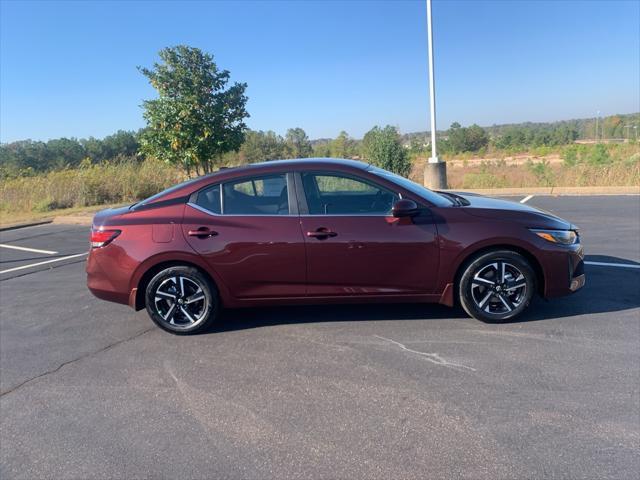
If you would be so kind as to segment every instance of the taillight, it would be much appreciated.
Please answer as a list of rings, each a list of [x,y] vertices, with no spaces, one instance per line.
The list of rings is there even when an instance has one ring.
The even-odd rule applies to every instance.
[[[112,230],[98,229],[92,228],[90,238],[90,243],[92,248],[97,248],[104,247],[116,238],[121,232],[120,230]]]

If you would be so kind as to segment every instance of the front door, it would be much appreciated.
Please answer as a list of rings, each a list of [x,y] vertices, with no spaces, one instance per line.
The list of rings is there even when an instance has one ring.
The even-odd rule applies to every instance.
[[[300,177],[308,212],[301,212],[300,222],[307,249],[307,291],[310,296],[357,295],[391,295],[432,293],[436,283],[439,258],[435,225],[430,221],[414,221],[409,218],[394,218],[391,214],[391,208],[399,198],[398,194],[362,178],[340,173],[301,172]]]
[[[304,296],[306,271],[304,242],[300,229],[297,208],[290,208],[289,179],[286,173],[242,179],[210,186],[194,194],[186,208],[183,223],[184,234],[191,247],[205,258],[213,271],[217,273],[233,296],[241,299]]]

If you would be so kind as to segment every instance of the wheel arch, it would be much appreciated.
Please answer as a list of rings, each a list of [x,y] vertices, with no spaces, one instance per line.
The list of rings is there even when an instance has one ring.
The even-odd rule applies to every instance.
[[[196,259],[188,258],[164,258],[164,256],[141,266],[136,274],[132,290],[132,295],[135,288],[135,298],[130,299],[131,306],[137,311],[145,308],[145,290],[150,280],[159,272],[167,268],[175,266],[186,266],[195,268],[208,279],[211,283],[218,291],[220,295],[220,301],[224,303],[224,297],[227,292],[222,283],[216,276],[211,273],[208,268]]]
[[[457,292],[460,280],[465,269],[475,258],[482,255],[493,251],[508,250],[519,254],[525,258],[529,263],[534,271],[536,278],[536,292],[543,297],[545,289],[545,278],[544,271],[540,262],[534,255],[523,247],[507,243],[498,244],[483,246],[466,252],[456,268],[456,272],[454,278],[454,291]],[[459,301],[456,294],[454,298],[455,303]]]

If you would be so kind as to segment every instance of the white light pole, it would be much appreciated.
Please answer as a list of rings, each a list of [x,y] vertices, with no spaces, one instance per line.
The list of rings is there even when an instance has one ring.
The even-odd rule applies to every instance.
[[[424,177],[424,182],[427,187],[437,189],[442,189],[447,187],[446,176],[446,163],[439,160],[437,154],[436,132],[437,134],[436,121],[435,94],[434,65],[433,44],[432,19],[432,0],[426,0],[427,14],[428,52],[429,76],[430,114],[431,136],[431,156],[425,166]]]
[[[436,125],[435,87],[434,72],[433,40],[432,23],[432,0],[427,0],[427,16],[428,38],[429,91],[430,99],[430,115],[432,156],[428,159],[430,163],[436,163],[439,161],[437,156]]]

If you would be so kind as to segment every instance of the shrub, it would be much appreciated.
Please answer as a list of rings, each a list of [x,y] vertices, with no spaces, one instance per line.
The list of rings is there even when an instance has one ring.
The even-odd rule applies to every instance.
[[[464,175],[462,182],[462,188],[466,189],[487,188],[502,188],[508,186],[508,180],[503,176],[498,176],[497,174],[485,172],[478,173],[469,173]]]
[[[383,128],[376,126],[365,134],[362,143],[362,148],[365,159],[374,165],[386,169],[403,176],[407,176],[411,170],[411,163],[405,149],[402,145],[399,134],[396,128],[389,125]]]
[[[540,162],[532,162],[530,159],[527,164],[527,168],[531,171],[542,185],[547,186],[552,186],[554,183],[554,173],[547,159]]]
[[[572,145],[563,150],[562,157],[565,165],[570,166],[575,166],[578,162],[578,150],[576,145]]]
[[[604,144],[597,144],[588,155],[587,160],[590,164],[595,165],[603,165],[608,163],[612,160],[607,149]]]

